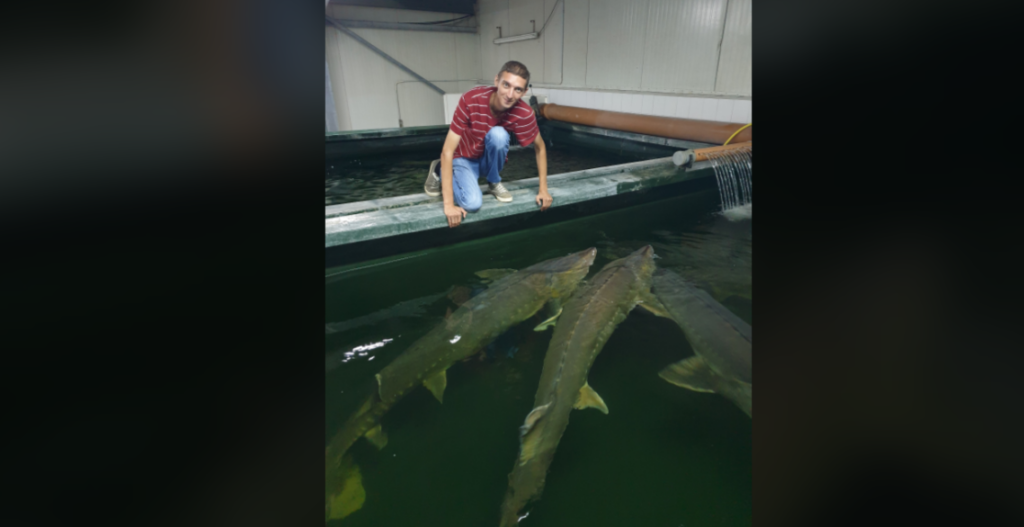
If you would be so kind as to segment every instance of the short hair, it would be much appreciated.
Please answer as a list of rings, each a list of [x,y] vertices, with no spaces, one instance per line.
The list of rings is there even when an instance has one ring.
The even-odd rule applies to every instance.
[[[498,75],[500,77],[502,73],[507,72],[521,77],[525,79],[528,87],[529,86],[530,74],[525,65],[517,61],[509,61],[504,64]]]

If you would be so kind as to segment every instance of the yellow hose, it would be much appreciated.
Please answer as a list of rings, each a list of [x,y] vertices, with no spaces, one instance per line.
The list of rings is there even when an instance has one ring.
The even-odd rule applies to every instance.
[[[725,143],[723,143],[723,146],[728,145],[730,141],[734,138],[742,131],[748,127],[749,127],[753,124],[751,123],[745,125],[739,129],[729,137]]]

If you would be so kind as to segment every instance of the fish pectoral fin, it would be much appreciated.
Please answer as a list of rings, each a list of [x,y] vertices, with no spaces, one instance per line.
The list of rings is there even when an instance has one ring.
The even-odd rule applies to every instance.
[[[349,453],[343,461],[336,478],[340,480],[341,488],[334,491],[328,498],[327,519],[341,519],[362,508],[365,501],[365,490],[362,483],[361,472],[357,464],[351,461]]]
[[[423,384],[435,397],[439,402],[443,404],[443,394],[446,387],[446,370],[442,370],[442,371],[424,380]]]
[[[715,374],[703,359],[697,355],[669,365],[659,372],[659,376],[670,383],[698,392],[715,393]]]
[[[380,424],[365,433],[365,438],[379,450],[382,450],[386,445],[388,441],[387,434],[382,429]]]
[[[515,269],[489,269],[476,272],[475,275],[485,280],[485,283],[493,282],[517,272]]]
[[[382,387],[382,377],[380,373],[376,373],[378,374],[375,374],[375,379],[377,380],[378,386],[378,396],[379,396],[381,400],[383,400]]]
[[[547,405],[536,407],[529,413],[520,429],[520,441],[521,445],[519,461],[520,465],[524,464],[535,456],[539,443],[540,435],[540,428],[535,426],[537,423],[546,413],[551,403]]]
[[[533,428],[537,421],[543,417],[546,413],[551,404],[550,402],[549,404],[541,406],[535,408],[529,413],[520,429],[521,435],[522,436],[528,433]]]
[[[562,310],[559,306],[559,308],[555,314],[534,328],[534,331],[538,331],[537,332],[546,330],[548,327],[552,327],[555,325],[557,318],[562,314]]]
[[[641,293],[640,298],[639,307],[657,316],[667,318],[671,318],[665,307],[657,297],[648,290]]]
[[[609,413],[608,408],[599,394],[590,387],[588,383],[586,383],[580,388],[578,397],[573,407],[580,410],[588,408],[595,408],[605,414]]]

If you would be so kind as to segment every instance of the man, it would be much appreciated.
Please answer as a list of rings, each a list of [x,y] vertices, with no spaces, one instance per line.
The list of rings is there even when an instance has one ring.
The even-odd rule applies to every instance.
[[[478,185],[479,177],[486,176],[490,192],[498,201],[511,202],[513,197],[502,184],[499,174],[507,159],[511,134],[515,134],[520,145],[534,147],[539,177],[539,187],[535,201],[546,211],[551,204],[552,198],[547,189],[546,151],[532,108],[521,100],[527,89],[530,75],[524,64],[510,60],[495,77],[495,87],[482,86],[470,90],[461,97],[439,159],[432,162],[424,187],[426,194],[430,196],[443,195],[444,213],[451,228],[458,226],[468,213],[478,211],[482,204],[482,194]]]

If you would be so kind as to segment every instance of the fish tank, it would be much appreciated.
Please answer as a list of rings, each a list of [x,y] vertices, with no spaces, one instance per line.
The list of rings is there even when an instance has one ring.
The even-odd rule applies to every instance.
[[[666,375],[672,365],[694,366],[683,375],[700,374],[701,363],[717,372],[716,353],[745,353],[724,342],[741,342],[745,324],[749,364],[749,328],[752,324],[752,223],[749,199],[723,212],[723,194],[715,180],[730,161],[723,159],[703,185],[647,201],[567,213],[550,222],[529,223],[468,239],[407,250],[397,247],[381,256],[325,267],[325,446],[327,450],[325,516],[327,526],[416,525],[458,526],[499,525],[515,468],[519,466],[530,417],[537,408],[540,381],[553,375],[545,360],[559,331],[608,332],[607,339],[592,358],[578,349],[564,360],[585,371],[584,381],[603,403],[572,410],[559,438],[542,473],[542,489],[516,515],[514,522],[532,526],[599,525],[749,525],[752,520],[752,417],[731,398]],[[649,247],[654,272],[671,273],[693,288],[688,294],[660,292],[622,269],[613,288],[597,290],[604,269]],[[405,192],[420,187],[434,150],[392,155],[391,163],[367,162],[365,170],[384,170],[387,181],[371,191]],[[569,295],[551,302],[555,271],[530,286],[516,276],[545,262],[592,250],[593,258]],[[567,145],[565,163],[614,163],[631,159],[618,153],[585,153],[585,146]],[[588,323],[581,310],[598,311],[603,301],[626,313],[620,322]],[[699,310],[695,328],[682,324],[669,313],[680,304]],[[446,354],[461,340],[478,338],[474,333],[497,333],[453,358]],[[390,372],[405,364],[416,365],[401,372],[410,381],[394,399]],[[742,375],[717,374],[721,382],[743,383]],[[712,346],[694,337],[707,329]],[[553,407],[567,408],[564,394]],[[645,285],[652,296],[639,296]],[[442,333],[457,326],[460,334]]]

